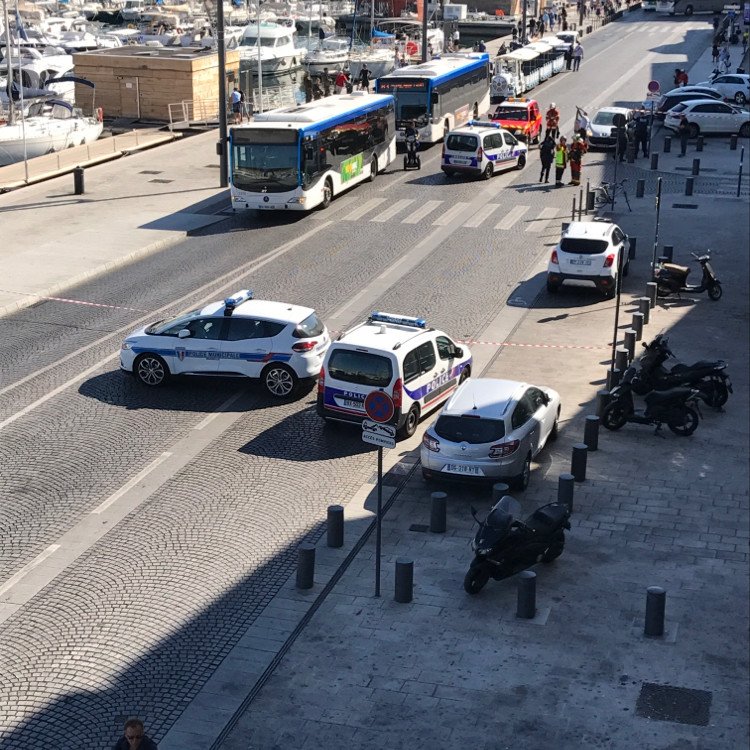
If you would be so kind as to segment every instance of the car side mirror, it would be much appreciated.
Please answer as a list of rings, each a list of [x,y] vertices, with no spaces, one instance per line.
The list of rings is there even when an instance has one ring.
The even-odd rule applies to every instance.
[[[191,336],[191,332],[187,329],[181,329],[178,333],[178,338],[182,339],[187,338]]]
[[[459,347],[454,347],[453,352],[454,357],[458,358],[462,358],[464,355],[463,349]]]
[[[542,394],[542,399],[543,403],[545,406],[549,405],[550,401],[550,397],[545,393]]]

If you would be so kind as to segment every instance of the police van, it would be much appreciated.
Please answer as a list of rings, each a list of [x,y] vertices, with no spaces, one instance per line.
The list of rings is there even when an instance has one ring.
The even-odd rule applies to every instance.
[[[316,412],[327,421],[360,422],[366,417],[364,402],[368,394],[377,390],[385,391],[394,400],[395,412],[389,423],[396,427],[401,437],[409,437],[414,434],[421,416],[441,404],[471,373],[472,357],[467,347],[458,345],[442,331],[427,327],[425,319],[375,311],[366,321],[343,333],[330,346],[319,374]]]
[[[490,179],[496,171],[507,168],[523,169],[526,163],[528,147],[511,133],[501,128],[498,124],[490,122],[471,121],[467,124],[451,131],[445,139],[443,145],[441,169],[449,177],[459,174],[466,174]]]

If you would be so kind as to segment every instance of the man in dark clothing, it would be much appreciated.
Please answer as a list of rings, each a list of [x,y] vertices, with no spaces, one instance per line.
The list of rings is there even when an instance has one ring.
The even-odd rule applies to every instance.
[[[541,169],[539,181],[548,183],[551,166],[555,157],[555,142],[550,132],[548,131],[544,140],[540,146],[539,153],[540,151]]]
[[[685,115],[684,114],[680,116],[680,122],[678,128],[678,134],[680,138],[680,142],[681,152],[678,156],[683,158],[686,154],[690,130],[689,124]]]
[[[616,143],[612,158],[619,159],[619,162],[624,162],[627,151],[628,142],[627,131],[624,126],[615,128]]]
[[[143,722],[137,718],[132,718],[125,723],[124,730],[124,734],[116,744],[113,750],[157,750],[157,745],[145,734]]]
[[[636,119],[635,126],[634,153],[637,158],[639,147],[644,157],[648,157],[649,153],[649,117],[645,112],[641,112]]]
[[[370,84],[370,71],[364,63],[361,69],[359,78],[360,80],[360,88],[361,90],[369,92]]]

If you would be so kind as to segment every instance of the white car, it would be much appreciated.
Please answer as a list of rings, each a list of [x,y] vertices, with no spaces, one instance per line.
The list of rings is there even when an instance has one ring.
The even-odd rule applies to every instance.
[[[615,147],[617,138],[614,134],[616,126],[614,121],[617,115],[621,115],[624,120],[621,124],[626,127],[633,119],[633,113],[631,109],[620,107],[604,107],[597,111],[591,120],[588,131],[588,139],[591,147],[606,148],[611,148]]]
[[[133,374],[143,385],[162,386],[171,375],[214,375],[259,378],[271,396],[282,398],[293,396],[301,379],[312,379],[317,376],[330,343],[329,333],[313,309],[291,304],[253,299],[251,290],[241,290],[223,301],[137,329],[126,338],[121,347],[120,369]]]
[[[743,105],[750,100],[750,74],[732,74],[728,73],[719,75],[712,80],[699,83],[697,86],[710,87],[720,92],[723,98],[733,101],[739,105]]]
[[[713,133],[738,134],[742,137],[750,137],[750,113],[735,106],[720,101],[690,100],[685,102],[678,104],[666,113],[664,123],[667,128],[677,132],[680,123],[681,115],[685,115],[689,124],[691,139],[702,133]]]
[[[550,294],[556,293],[564,282],[597,287],[610,300],[616,293],[618,270],[621,261],[623,268],[623,276],[627,276],[629,269],[629,238],[614,222],[596,221],[574,221],[564,230],[560,241],[552,252],[548,266],[547,289]]]
[[[526,164],[528,147],[511,133],[503,129],[497,123],[487,122],[471,121],[465,125],[453,130],[446,136],[443,147],[441,169],[449,178],[459,173],[489,179],[499,170],[509,168],[523,169]]]

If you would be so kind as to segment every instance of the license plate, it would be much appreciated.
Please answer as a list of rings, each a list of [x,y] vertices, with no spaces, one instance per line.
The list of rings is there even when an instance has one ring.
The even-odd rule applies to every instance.
[[[447,464],[443,466],[442,472],[478,476],[484,476],[483,472],[479,467],[451,464]]]
[[[338,399],[339,403],[346,408],[350,408],[360,410],[364,410],[364,402],[350,399]]]
[[[471,160],[466,158],[456,157],[450,157],[450,161],[452,164],[463,165],[467,165],[471,163]]]
[[[570,261],[571,265],[573,265],[590,266],[592,263],[591,259],[571,259]]]

